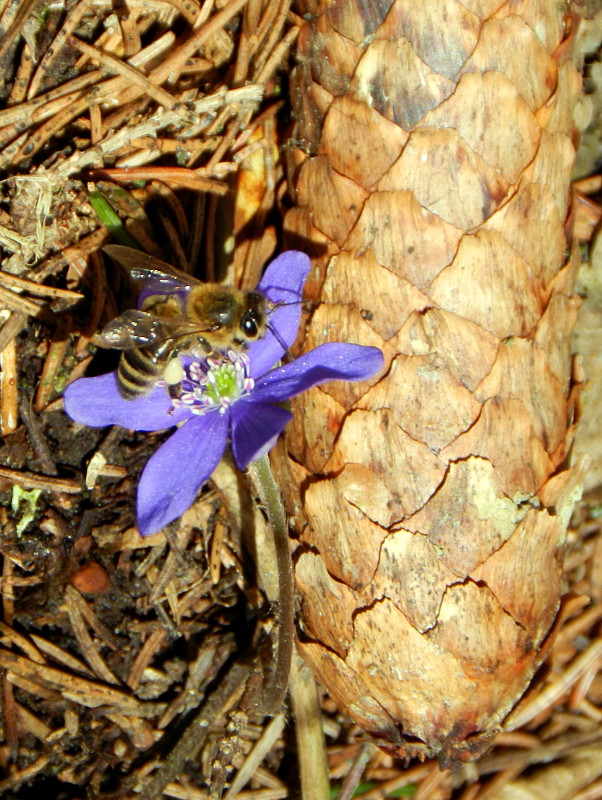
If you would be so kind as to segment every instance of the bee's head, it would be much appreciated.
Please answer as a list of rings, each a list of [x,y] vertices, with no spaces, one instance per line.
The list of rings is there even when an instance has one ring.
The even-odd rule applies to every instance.
[[[244,312],[241,317],[239,325],[240,331],[246,340],[254,340],[264,335],[266,330],[267,314],[267,301],[264,295],[259,292],[249,292],[246,299],[246,307]]]

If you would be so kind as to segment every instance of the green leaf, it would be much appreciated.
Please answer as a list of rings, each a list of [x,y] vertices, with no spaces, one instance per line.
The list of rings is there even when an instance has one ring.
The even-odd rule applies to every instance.
[[[90,202],[101,222],[109,231],[115,240],[120,244],[138,249],[138,244],[128,232],[124,226],[122,221],[116,213],[104,195],[99,190],[95,190],[89,193]]]

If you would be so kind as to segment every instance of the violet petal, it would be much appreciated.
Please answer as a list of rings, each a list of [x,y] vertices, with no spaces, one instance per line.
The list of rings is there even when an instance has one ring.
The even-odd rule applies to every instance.
[[[177,409],[170,415],[172,404],[165,387],[156,386],[145,396],[131,400],[124,399],[119,392],[115,371],[100,376],[79,379],[68,385],[63,392],[64,408],[69,417],[75,421],[93,427],[103,427],[108,425],[117,424],[123,427],[141,431],[154,431],[169,428],[190,417],[190,411],[185,408]]]
[[[231,444],[233,456],[239,469],[245,469],[250,462],[256,460],[268,452],[274,445],[278,437],[286,425],[292,418],[292,413],[278,406],[255,402],[251,399],[241,399],[233,407],[231,413],[232,417]]]
[[[281,402],[319,384],[334,380],[360,381],[372,377],[383,367],[384,361],[382,353],[378,348],[342,343],[326,343],[302,355],[293,361],[272,370],[257,380],[253,392],[253,400],[257,402]]]
[[[287,303],[293,302],[301,298],[304,286],[308,276],[311,264],[309,257],[303,252],[292,250],[281,253],[267,267],[256,289],[266,295],[270,301],[276,303],[280,302]]]
[[[249,356],[251,363],[251,373],[253,377],[261,375],[282,358],[286,349],[292,346],[297,336],[302,309],[301,303],[304,285],[310,270],[311,262],[307,255],[298,251],[286,251],[269,264],[257,288],[261,292],[274,304],[283,303],[269,314],[269,328],[266,336],[250,345]]]
[[[153,534],[183,514],[194,502],[197,492],[210,476],[222,457],[226,445],[229,421],[229,415],[215,412],[202,415],[194,415],[167,440],[147,462],[139,481],[137,499],[137,520],[140,533],[144,536]]]

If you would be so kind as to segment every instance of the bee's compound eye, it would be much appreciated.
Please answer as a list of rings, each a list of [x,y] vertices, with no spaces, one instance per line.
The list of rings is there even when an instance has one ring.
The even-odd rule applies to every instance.
[[[258,326],[256,320],[252,317],[246,314],[241,320],[240,326],[242,331],[248,339],[253,339],[257,337],[258,333]]]

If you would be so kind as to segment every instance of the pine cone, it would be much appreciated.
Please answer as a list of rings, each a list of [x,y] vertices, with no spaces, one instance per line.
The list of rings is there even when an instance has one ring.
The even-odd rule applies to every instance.
[[[290,242],[309,251],[315,262],[308,289],[314,308],[299,347],[305,349],[336,340],[379,346],[385,355],[386,369],[369,383],[315,387],[295,401],[295,419],[273,460],[298,538],[296,577],[301,610],[299,649],[318,677],[351,717],[399,756],[439,756],[442,762],[480,755],[526,688],[546,652],[559,606],[564,539],[577,479],[564,465],[571,439],[576,393],[571,384],[569,337],[579,306],[572,289],[579,256],[568,257],[569,178],[574,156],[571,116],[582,80],[568,57],[571,19],[563,3],[542,4],[494,0],[374,0],[310,0],[299,10],[306,15],[292,91],[298,122],[293,156],[295,206],[286,219]]]

